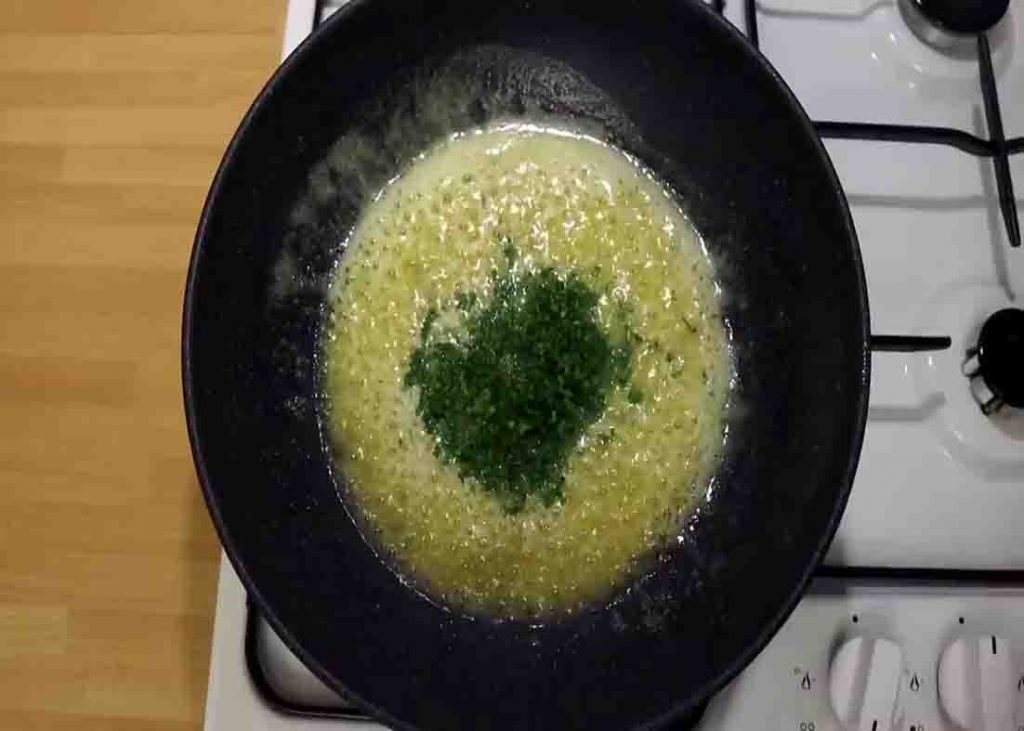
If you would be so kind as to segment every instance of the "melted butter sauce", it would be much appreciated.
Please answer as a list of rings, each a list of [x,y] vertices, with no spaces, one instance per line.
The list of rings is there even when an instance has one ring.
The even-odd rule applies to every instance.
[[[355,507],[370,538],[417,587],[455,609],[499,617],[541,618],[572,612],[584,604],[606,600],[667,543],[679,539],[682,523],[703,499],[720,456],[731,370],[727,331],[719,310],[720,294],[702,241],[666,191],[627,155],[590,137],[564,130],[509,123],[458,135],[424,154],[379,193],[365,211],[338,268],[332,290],[332,314],[323,340],[330,433],[336,462],[347,479],[345,501]],[[500,242],[513,240],[519,252],[515,267],[573,270],[599,293],[598,319],[611,335],[625,310],[640,340],[634,349],[630,387],[610,392],[604,414],[587,428],[567,464],[564,502],[548,507],[535,500],[515,515],[435,454],[435,444],[416,414],[416,393],[402,383],[428,311],[449,308],[459,292],[473,291],[486,299],[492,271],[509,266]]]

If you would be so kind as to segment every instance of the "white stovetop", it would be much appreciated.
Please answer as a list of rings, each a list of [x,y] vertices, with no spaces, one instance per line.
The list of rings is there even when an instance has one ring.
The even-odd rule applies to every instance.
[[[958,371],[968,336],[988,314],[1015,301],[1018,308],[1024,291],[1024,251],[1009,249],[998,207],[991,163],[947,147],[854,141],[825,142],[848,197],[861,244],[874,332],[951,335],[953,348],[933,354],[875,353],[866,440],[852,495],[827,562],[833,564],[975,568],[1023,568],[1024,559],[1024,427],[1019,413],[1001,419],[1002,432],[985,418],[970,401]],[[919,44],[899,17],[895,5],[882,3],[856,22],[776,15],[761,15],[761,47],[814,119],[934,125],[958,128],[987,137],[975,58],[953,61]],[[1012,6],[993,51],[1007,137],[1024,135],[1024,47],[1024,13]],[[1024,192],[1024,158],[1012,158],[1018,194]],[[829,58],[827,83],[817,62]],[[770,0],[772,9],[801,3]]]
[[[1010,303],[1019,308],[1024,289],[1024,250],[1009,250],[997,203],[991,163],[947,147],[848,141],[825,142],[846,191],[860,239],[868,285],[873,332],[884,334],[950,335],[954,347],[934,354],[875,353],[869,419],[855,488],[826,563],[849,565],[1024,569],[1024,419],[1019,412],[995,425],[983,418],[961,388],[958,371],[966,340],[987,314]],[[891,0],[762,0],[759,20],[761,47],[814,119],[949,126],[987,136],[975,60],[952,61],[921,45],[903,25]],[[226,561],[222,562],[207,714],[207,729],[321,729],[321,722],[297,720],[269,713],[254,694],[245,671],[241,643],[244,620],[244,592]],[[1007,137],[1024,136],[1024,8],[1012,7],[994,45],[994,58]],[[290,1],[283,51],[290,52],[312,27],[315,0]],[[1020,209],[1024,210],[1024,154],[1011,159]],[[742,0],[727,0],[726,16],[742,29]]]

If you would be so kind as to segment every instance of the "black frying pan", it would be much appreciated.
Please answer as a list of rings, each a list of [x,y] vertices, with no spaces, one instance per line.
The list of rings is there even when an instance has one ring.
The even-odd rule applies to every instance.
[[[590,0],[416,1],[354,0],[290,57],[257,98],[226,153],[203,213],[191,264],[185,303],[183,358],[188,424],[201,484],[223,543],[250,595],[285,641],[315,673],[390,725],[439,729],[582,729],[656,726],[685,715],[736,674],[766,643],[794,605],[834,533],[851,485],[864,428],[869,377],[868,316],[860,257],[847,206],[823,147],[796,101],[764,59],[727,24],[698,2],[667,0],[601,3]],[[340,502],[319,427],[317,344],[329,271],[368,191],[383,183],[414,153],[455,126],[526,114],[572,117],[638,156],[675,189],[723,273],[738,368],[736,403],[716,497],[689,525],[689,539],[613,604],[540,626],[468,617],[446,611],[404,586],[370,548]],[[453,96],[443,116],[416,91],[440,79],[468,92]],[[350,154],[332,145],[349,132],[368,143]]]

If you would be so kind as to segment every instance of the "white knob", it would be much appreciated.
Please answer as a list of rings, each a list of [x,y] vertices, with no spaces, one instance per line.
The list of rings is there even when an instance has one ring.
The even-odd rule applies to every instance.
[[[829,685],[830,699],[834,712],[845,728],[854,731],[891,731],[898,726],[898,695],[902,674],[902,652],[898,644],[889,640],[856,636],[843,643],[833,658],[829,671]]]
[[[958,727],[975,731],[995,731],[1012,728],[1015,685],[1016,680],[1009,645],[1003,638],[987,635],[979,637],[959,638],[949,644],[944,650],[940,658],[938,673],[938,687],[941,704],[946,714]]]

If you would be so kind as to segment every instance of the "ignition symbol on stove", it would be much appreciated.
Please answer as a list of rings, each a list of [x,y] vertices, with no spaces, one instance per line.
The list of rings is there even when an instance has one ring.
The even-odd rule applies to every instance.
[[[910,690],[917,693],[920,689],[920,681],[918,676],[915,672],[910,682]]]
[[[804,690],[810,690],[811,686],[811,680],[808,673],[806,671],[801,681],[801,688]]]

